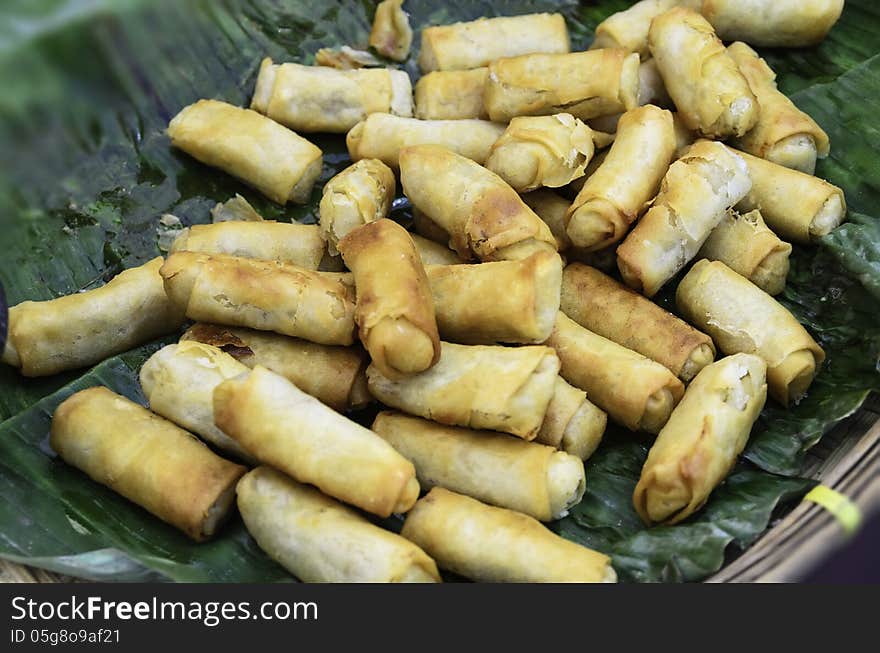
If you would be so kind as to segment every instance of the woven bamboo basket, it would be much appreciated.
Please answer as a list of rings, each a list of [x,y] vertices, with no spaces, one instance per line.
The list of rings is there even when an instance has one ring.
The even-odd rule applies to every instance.
[[[726,565],[705,582],[720,583],[764,582],[796,582],[802,580],[820,563],[826,560],[848,542],[849,536],[831,513],[813,502],[803,501],[775,522],[754,545]],[[873,394],[860,411],[837,426],[810,452],[804,474],[848,497],[866,516],[880,508],[880,398]],[[75,578],[13,563],[0,559],[0,582],[49,583],[79,582]]]

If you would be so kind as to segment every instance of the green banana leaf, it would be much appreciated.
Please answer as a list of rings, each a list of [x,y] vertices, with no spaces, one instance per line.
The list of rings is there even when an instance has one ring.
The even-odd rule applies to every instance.
[[[156,227],[159,215],[171,212],[187,224],[208,222],[212,205],[240,192],[267,218],[313,222],[322,183],[349,164],[342,137],[315,136],[326,163],[309,205],[281,209],[234,180],[171,149],[163,128],[180,107],[204,96],[247,104],[261,57],[310,63],[318,47],[365,46],[375,2],[308,3],[301,0],[158,0],[14,0],[0,9],[0,74],[6,89],[0,100],[0,232],[4,246],[0,277],[11,305],[26,299],[45,299],[99,285],[123,269],[158,255]],[[776,508],[800,498],[813,483],[799,478],[804,454],[835,424],[857,410],[869,392],[880,389],[880,222],[877,218],[880,167],[875,153],[880,143],[871,108],[880,83],[875,35],[880,27],[880,8],[868,0],[850,0],[838,25],[819,48],[762,52],[779,74],[779,85],[830,133],[833,156],[821,162],[816,173],[843,187],[851,210],[849,222],[813,248],[796,247],[788,287],[781,299],[820,341],[829,358],[806,399],[790,411],[768,404],[741,463],[699,514],[680,525],[645,530],[631,507],[631,497],[649,442],[612,427],[587,468],[587,495],[568,517],[551,525],[559,534],[611,554],[621,579],[636,581],[700,580],[762,535]],[[136,380],[139,365],[160,343],[151,343],[86,370],[30,381],[0,366],[0,443],[0,557],[89,578],[110,580],[279,581],[290,577],[259,551],[236,517],[213,543],[198,545],[56,459],[46,444],[50,418],[56,404],[80,388],[101,384],[143,402]],[[629,2],[406,0],[413,27],[489,16],[560,10],[568,21],[574,49],[588,46],[595,24]],[[417,77],[418,38],[405,69]]]

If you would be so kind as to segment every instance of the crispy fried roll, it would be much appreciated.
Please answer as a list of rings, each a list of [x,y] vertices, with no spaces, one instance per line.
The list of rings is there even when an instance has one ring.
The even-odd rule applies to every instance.
[[[844,6],[844,0],[703,0],[695,4],[701,4],[701,12],[713,26],[720,37],[727,41],[740,40],[757,46],[776,47],[806,47],[820,43],[840,17]]]
[[[347,135],[346,142],[350,156],[355,160],[370,157],[378,159],[395,169],[399,168],[400,151],[405,147],[427,144],[439,145],[481,164],[485,162],[493,145],[504,131],[505,126],[484,120],[421,120],[397,117],[387,114],[374,114],[354,127]]]
[[[566,54],[534,54],[496,60],[489,64],[489,75],[484,89],[483,102],[491,120],[506,122],[517,116],[552,115],[563,111],[583,120],[620,112],[638,107],[639,79],[639,56],[621,49],[604,49]]]
[[[654,200],[652,207],[629,234],[617,251],[618,266],[626,283],[650,298],[694,257],[711,232],[722,220],[726,211],[746,196],[752,186],[749,170],[742,158],[718,142],[702,141],[691,147],[685,155],[671,166],[664,177],[659,194]]]
[[[353,230],[339,244],[339,250],[347,266],[354,274],[357,298],[355,319],[359,327],[360,340],[370,354],[373,363],[385,376],[392,377],[425,371],[436,363],[440,355],[440,342],[431,291],[426,273],[415,245],[405,229],[391,220],[381,219]]]
[[[422,261],[425,266],[432,265],[453,265],[460,264],[461,261],[456,253],[451,250],[445,245],[421,236],[417,234],[410,234]]]
[[[684,392],[684,385],[666,367],[614,342],[585,329],[560,312],[553,332],[546,344],[554,349],[559,357],[562,377],[571,384],[585,391],[588,398],[618,422],[629,429],[658,433]]]
[[[407,517],[401,534],[417,544],[436,560],[441,567],[478,581],[495,582],[616,582],[617,576],[607,556],[560,537],[529,516],[511,510],[489,506],[474,499],[437,487],[419,501]]]
[[[382,68],[367,68],[343,70],[322,66],[307,66],[294,63],[274,64],[268,56],[262,62],[257,80],[251,108],[275,121],[298,131],[344,133],[372,113],[385,112],[408,117],[412,115],[411,81],[405,71]]]
[[[304,582],[344,583],[388,583],[441,582],[435,562],[409,540],[376,526],[360,514],[309,486],[300,483],[266,466],[261,466],[245,475],[237,485],[238,506],[248,531],[267,554]]]
[[[542,13],[479,19],[474,21],[427,27],[422,30],[421,49],[419,59],[420,69],[425,73],[436,70],[462,70],[480,67],[500,58],[540,52],[549,53],[569,53],[569,37],[564,17],[560,14]]]
[[[648,46],[648,34],[653,19],[679,4],[679,0],[642,0],[633,4],[630,8],[613,14],[600,23],[595,30],[595,38],[589,49],[612,48],[622,48],[630,52],[637,52],[642,60],[648,59],[651,55]]]
[[[74,394],[60,404],[53,415],[50,444],[65,462],[83,471],[93,479],[139,505],[157,517],[181,530],[195,541],[211,538],[227,516],[234,499],[235,484],[247,469],[219,457],[195,437],[130,400],[104,387],[92,387]]]
[[[441,71],[430,72],[419,79],[415,86],[415,116],[421,120],[488,119],[488,114],[483,105],[483,90],[488,74],[488,68],[482,67],[471,70]]]
[[[745,135],[756,123],[760,114],[760,107],[746,80],[710,25],[700,14],[683,7],[676,7],[653,19],[649,34],[649,46],[669,94],[682,116],[687,127],[708,137],[719,138]]]
[[[747,353],[759,355],[767,363],[767,379],[770,395],[785,406],[798,401],[806,392],[825,357],[824,351],[790,312],[769,295],[719,261],[710,262],[704,259],[696,263],[682,280],[676,292],[676,305],[684,317],[710,335],[724,354]]]
[[[543,522],[566,516],[569,508],[579,502],[584,494],[585,478],[581,459],[550,447],[495,433],[442,425],[431,421],[394,412],[383,411],[376,418],[371,428],[415,465],[420,484],[425,489],[439,486],[473,497],[490,504],[519,511]]]
[[[256,112],[213,100],[201,100],[182,109],[170,122],[167,131],[173,145],[205,164],[218,168],[255,188],[271,200],[283,205],[288,201],[303,203],[308,201],[313,186],[322,169],[322,150],[294,132]]]
[[[188,252],[179,252],[170,256],[160,271],[164,280],[166,292],[173,305],[190,319],[275,332],[302,338],[323,344],[350,345],[354,340],[354,290],[347,275],[311,271],[287,264],[219,255],[215,256]]]
[[[372,364],[367,371],[369,389],[375,397],[387,405],[440,423],[507,432],[527,440],[533,440],[539,431],[554,391],[555,379],[559,370],[559,360],[549,347],[534,346],[516,347],[459,345],[443,342],[440,361],[428,371],[396,380],[388,379]]]
[[[571,319],[592,332],[639,353],[663,365],[684,382],[688,382],[706,365],[714,361],[715,349],[711,338],[651,301],[596,269],[579,263],[572,263],[564,269],[561,296],[561,310]]]
[[[45,301],[25,301],[9,309],[8,337],[2,355],[2,362],[20,368],[23,375],[31,377],[48,375],[93,364],[159,336],[176,331],[183,323],[183,311],[166,297],[159,270],[164,259],[157,257],[144,265],[126,270],[100,288]]]
[[[746,444],[753,425],[765,403],[767,394],[766,366],[760,357],[742,353],[724,358],[702,369],[688,387],[685,394],[652,446],[633,495],[633,504],[645,524],[660,523],[674,524],[688,517],[702,507],[715,487],[727,476]]]
[[[413,37],[413,33],[407,15],[402,8],[403,0],[384,0],[377,6],[369,39],[369,45],[382,55],[397,61],[404,61],[408,56]]]
[[[443,147],[430,144],[405,148],[401,153],[401,182],[404,192],[414,205],[449,234],[451,247],[465,260],[475,257],[485,261],[525,258],[538,251],[556,251],[556,241],[546,224],[526,206],[517,193],[497,175],[474,162]]]
[[[585,392],[568,384],[563,378],[557,376],[554,392],[543,423],[535,441],[555,448],[585,460],[591,456],[600,443],[607,424],[607,414],[586,398]]]
[[[258,365],[250,372],[223,382],[214,390],[214,413],[217,426],[236,440],[259,461],[272,466],[299,481],[317,486],[324,493],[383,517],[408,510],[418,497],[419,489],[413,466],[376,434],[332,410],[282,377]]]

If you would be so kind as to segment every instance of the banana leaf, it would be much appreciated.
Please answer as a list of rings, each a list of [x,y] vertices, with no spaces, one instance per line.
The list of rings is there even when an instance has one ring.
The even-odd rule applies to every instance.
[[[0,274],[10,305],[26,299],[46,299],[99,285],[120,271],[158,255],[156,223],[162,213],[174,213],[185,225],[208,222],[211,206],[241,192],[266,218],[314,222],[321,185],[349,163],[342,137],[318,136],[313,139],[325,152],[325,166],[309,204],[282,209],[234,180],[171,149],[163,128],[180,107],[205,96],[244,105],[249,101],[261,57],[310,63],[318,47],[366,46],[375,2],[308,3],[301,0],[155,0],[14,0],[0,9],[0,74],[7,90],[0,98],[0,233],[4,246]],[[636,581],[700,580],[762,535],[777,508],[800,498],[813,483],[800,477],[804,453],[838,422],[856,411],[871,391],[880,389],[880,225],[877,214],[880,168],[875,152],[880,145],[872,104],[880,89],[876,34],[880,26],[880,8],[867,0],[851,0],[829,38],[817,48],[761,52],[778,72],[780,86],[830,133],[833,156],[819,164],[817,173],[844,188],[851,211],[849,222],[816,246],[795,248],[788,287],[781,298],[827,350],[828,360],[806,399],[789,411],[767,404],[742,461],[701,512],[679,526],[644,529],[631,507],[631,497],[649,442],[612,427],[587,468],[587,495],[568,517],[551,525],[559,534],[610,554],[622,579]],[[94,367],[45,379],[24,379],[8,367],[0,367],[0,529],[0,557],[89,578],[113,580],[280,581],[290,577],[259,551],[236,517],[211,544],[196,545],[135,506],[58,461],[46,444],[50,418],[56,404],[78,389],[101,383],[142,403],[136,378],[139,364],[162,343],[151,343]],[[406,0],[413,27],[498,15],[560,10],[566,17],[576,50],[588,46],[595,24],[629,2]],[[417,79],[418,38],[404,68]]]

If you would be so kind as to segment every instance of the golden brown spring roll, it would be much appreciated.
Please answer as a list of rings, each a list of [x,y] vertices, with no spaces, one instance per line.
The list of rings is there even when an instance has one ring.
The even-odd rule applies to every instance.
[[[595,38],[589,49],[614,48],[622,48],[630,52],[637,52],[642,60],[648,59],[651,55],[648,46],[648,35],[652,20],[680,3],[679,0],[642,0],[633,4],[630,8],[613,14],[600,23],[595,30]]]
[[[844,0],[702,0],[701,3],[697,0],[695,4],[701,4],[700,10],[713,26],[720,37],[727,41],[741,40],[756,46],[777,47],[806,47],[820,43],[840,17],[844,6]]]
[[[786,96],[777,89],[774,72],[754,50],[744,43],[736,42],[727,47],[727,51],[747,80],[760,105],[760,118],[752,129],[734,142],[735,146],[753,155],[811,175],[815,172],[816,159],[828,157],[830,149],[829,138],[822,128],[808,115],[802,111]]]
[[[171,253],[181,251],[200,252],[210,254],[225,254],[239,257],[278,261],[313,270],[318,268],[325,250],[325,243],[318,226],[270,221],[225,221],[212,224],[194,225],[185,229],[177,236],[170,249]]]
[[[368,157],[379,159],[394,169],[398,169],[400,152],[404,147],[428,144],[440,145],[481,164],[485,162],[492,146],[504,132],[505,126],[484,120],[423,120],[396,117],[389,114],[373,114],[364,121],[355,125],[345,138],[351,159],[356,160]]]
[[[423,73],[438,70],[463,70],[481,67],[496,59],[532,53],[568,53],[570,48],[568,32],[564,18],[561,14],[538,13],[534,14],[479,19],[474,21],[427,27],[422,30],[421,49],[419,57],[419,65]]]
[[[561,296],[561,310],[571,319],[592,332],[639,353],[661,364],[687,384],[702,368],[714,360],[715,348],[711,338],[651,301],[596,269],[579,263],[572,263],[564,269]]]
[[[460,264],[461,261],[456,253],[451,250],[444,244],[442,244],[416,234],[410,234],[422,261],[425,266],[432,265],[453,265]]]
[[[525,441],[502,434],[444,425],[396,412],[379,412],[371,428],[414,465],[422,489],[439,486],[473,497],[487,503],[527,514],[541,521],[559,519],[567,514],[569,508],[580,501],[585,491],[584,467],[581,459],[552,447]]]
[[[556,192],[545,189],[539,189],[522,195],[522,199],[548,226],[556,241],[558,252],[564,252],[570,248],[572,244],[565,230],[565,216],[571,203]]]
[[[156,413],[239,459],[249,462],[253,460],[237,441],[225,434],[215,425],[213,410],[213,390],[223,381],[245,372],[249,369],[233,357],[214,346],[192,341],[187,341],[164,347],[151,356],[143,365],[139,374],[139,380],[150,409]]]
[[[431,290],[425,270],[413,241],[405,229],[391,220],[381,219],[355,229],[339,242],[339,250],[347,266],[354,274],[357,298],[355,320],[359,327],[359,337],[370,355],[374,366],[389,377],[423,372],[435,364],[440,357],[440,341]]]
[[[321,66],[307,66],[294,63],[274,64],[269,57],[262,60],[251,105],[252,109],[289,128],[304,132],[321,132],[344,133],[372,113],[385,112],[408,117],[412,116],[412,93],[410,80],[407,72],[388,68],[369,68],[342,70]]]
[[[236,440],[259,461],[272,466],[299,481],[317,486],[324,493],[383,517],[395,512],[406,512],[418,498],[419,488],[413,465],[373,432],[346,418],[299,389],[283,377],[257,365],[252,371],[221,383],[214,391],[214,412],[216,425]]]
[[[443,342],[440,362],[425,372],[396,380],[388,379],[372,364],[367,371],[369,389],[374,397],[389,406],[445,424],[506,432],[528,440],[534,439],[539,431],[554,391],[555,379],[559,371],[559,360],[549,347],[533,346],[516,347],[459,345]]]
[[[631,225],[639,216],[656,193],[672,159],[675,146],[674,128],[671,112],[648,105],[626,112],[620,119],[616,138],[601,165],[587,180],[569,209],[566,218],[566,232],[573,244],[591,251],[604,249],[622,240]]]
[[[824,180],[736,150],[746,164],[753,182],[749,192],[736,207],[741,213],[759,208],[768,226],[782,238],[791,242],[807,244],[831,232],[846,219],[846,205],[843,190]]]
[[[770,395],[784,406],[797,402],[806,392],[825,357],[824,351],[790,312],[769,295],[721,262],[703,259],[695,264],[680,283],[676,293],[676,304],[683,317],[710,335],[721,351],[728,355],[740,352],[759,355],[767,363],[767,378]]]
[[[261,466],[245,475],[237,485],[238,507],[247,528],[261,549],[303,582],[344,583],[394,583],[441,582],[435,562],[409,540],[374,525],[362,515],[306,485],[299,483],[267,466]]]
[[[210,211],[212,223],[233,222],[262,222],[264,219],[244,197],[237,193],[236,195],[225,202],[217,203]]]
[[[684,7],[676,7],[653,19],[649,34],[649,46],[669,94],[681,114],[686,126],[708,137],[719,138],[742,136],[754,127],[760,114],[760,107],[747,81],[708,22],[699,14]]]
[[[432,145],[422,145],[404,148],[401,152],[401,183],[404,192],[414,206],[423,212],[449,234],[451,247],[465,260],[476,258],[487,261],[525,258],[538,251],[556,251],[556,241],[546,224],[522,201],[516,191],[495,174],[467,158],[440,146]]]
[[[401,534],[424,549],[441,567],[477,581],[499,582],[616,582],[617,576],[607,556],[560,537],[529,516],[511,510],[489,506],[471,498],[437,487],[420,500],[408,515]]]
[[[369,45],[382,55],[396,61],[404,61],[408,56],[413,37],[413,33],[407,15],[402,9],[403,0],[384,0],[377,6],[369,39]]]
[[[369,222],[387,217],[396,191],[396,183],[393,171],[381,161],[374,159],[362,159],[337,174],[324,185],[319,209],[320,229],[331,255],[338,255],[337,244],[344,236],[354,229]]]
[[[513,118],[501,137],[493,145],[485,164],[486,168],[496,173],[517,191],[521,193],[543,187],[560,187],[584,175],[584,171],[594,152],[592,130],[581,121],[566,112],[549,116],[530,116]]]
[[[568,384],[563,378],[557,376],[554,392],[541,428],[535,441],[566,452],[583,460],[589,459],[600,443],[607,423],[607,414],[586,398],[585,392]]]
[[[365,406],[372,401],[366,382],[366,368],[370,360],[362,348],[323,345],[274,333],[200,323],[196,323],[181,338],[181,342],[191,340],[211,345],[222,350],[249,368],[260,365],[288,379],[300,389],[340,412]]]
[[[769,294],[774,295],[781,293],[784,289],[789,268],[789,259],[792,249],[791,245],[781,240],[766,225],[761,215],[760,211],[756,210],[743,214],[730,210],[712,232],[698,253],[696,257],[721,261]]]
[[[583,120],[620,112],[638,107],[639,79],[639,56],[621,49],[604,49],[566,54],[534,54],[496,60],[489,64],[489,75],[484,88],[483,103],[492,121],[507,122],[517,116],[552,115],[563,111]]]
[[[483,90],[488,74],[488,68],[482,67],[471,70],[435,71],[421,77],[415,85],[415,117],[424,120],[487,119],[488,115],[483,105]]]
[[[658,433],[684,392],[684,385],[664,366],[584,328],[560,312],[553,332],[546,344],[555,350],[561,362],[561,376],[571,384],[585,391],[589,399],[616,421],[631,430],[642,430],[652,433]]]
[[[678,523],[700,509],[716,486],[727,476],[746,444],[753,425],[764,405],[767,397],[766,366],[762,359],[753,355],[740,353],[722,359],[702,369],[688,387],[686,393],[651,447],[633,495],[633,503],[642,520],[649,525],[660,522],[670,524]]]
[[[182,109],[170,122],[167,131],[173,145],[207,165],[218,168],[255,188],[270,199],[282,205],[289,201],[302,204],[308,201],[314,184],[322,169],[322,151],[309,141],[274,121],[256,112],[213,100],[201,100]]]
[[[233,502],[236,482],[246,472],[246,468],[219,457],[195,437],[123,396],[99,386],[77,392],[60,404],[53,415],[50,440],[51,447],[67,463],[83,471],[93,479],[120,494],[197,541],[210,539],[228,515]]]
[[[558,255],[548,252],[539,252],[526,259],[466,265],[428,266],[427,273],[441,337],[449,341],[470,344],[518,343],[525,344],[542,343],[551,333],[559,306],[559,292],[562,276],[562,262]]]
[[[214,256],[188,252],[178,252],[170,256],[160,270],[169,300],[190,319],[275,332],[305,339],[322,344],[351,345],[354,341],[355,313],[354,290],[349,276],[336,273],[315,272],[284,263],[219,255]]]
[[[746,196],[752,184],[748,168],[743,159],[720,143],[712,141],[700,141],[689,149],[687,154],[672,164],[663,179],[660,190],[651,208],[628,235],[617,251],[618,266],[625,282],[635,289],[650,297],[679,272],[697,253],[711,232],[722,220],[727,210]]]
[[[102,287],[46,301],[25,301],[9,309],[7,338],[1,361],[20,369],[22,374],[29,377],[45,376],[93,364],[157,337],[175,331],[183,324],[183,312],[167,298],[159,272],[164,259],[158,257],[143,265],[123,271]]]

